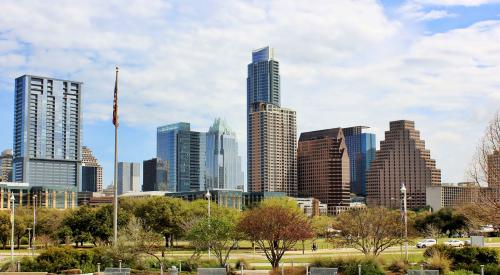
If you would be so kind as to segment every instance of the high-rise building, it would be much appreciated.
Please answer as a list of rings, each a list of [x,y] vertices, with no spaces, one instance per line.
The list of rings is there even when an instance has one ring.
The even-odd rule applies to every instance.
[[[233,133],[223,119],[217,118],[209,130],[206,136],[206,180],[204,188],[207,189],[237,189],[243,187],[244,177],[241,167],[241,158],[238,154],[238,144],[236,136],[234,132]]]
[[[360,196],[366,196],[366,174],[370,167],[371,163],[375,157],[376,147],[376,135],[372,133],[364,133],[363,130],[370,127],[362,126],[354,126],[356,127],[343,128],[344,135],[350,162],[350,192]]]
[[[13,161],[13,157],[12,150],[8,149],[3,151],[2,152],[0,156],[0,182],[10,182],[12,181]]]
[[[87,146],[82,146],[82,179],[81,184],[82,188],[81,189],[82,192],[99,192],[103,190],[103,170],[97,159],[93,154],[90,148],[86,147]]]
[[[179,192],[200,190],[204,186],[205,180],[205,167],[206,137],[206,133],[195,132],[190,130],[190,124],[183,122],[162,126],[157,128],[157,158],[168,162],[169,167],[168,182],[167,190],[173,192]]]
[[[143,182],[142,191],[167,191],[168,175],[168,162],[157,158],[152,159],[143,161]]]
[[[73,81],[27,75],[15,79],[15,104],[14,127],[14,182],[28,182],[33,185],[43,186],[48,185],[73,186],[80,186],[80,157],[82,87],[84,83]]]
[[[120,195],[129,192],[138,192],[141,190],[140,179],[140,163],[118,162],[118,179],[117,183],[118,189],[118,194]]]
[[[254,103],[251,110],[249,124],[251,136],[248,137],[249,141],[248,170],[248,192],[284,192],[289,196],[296,197],[298,192],[297,187],[297,170],[296,147],[296,112],[292,110],[278,107],[277,105],[262,103]]]
[[[253,192],[279,191],[291,196],[297,196],[297,173],[296,150],[296,111],[280,107],[280,84],[279,63],[274,57],[274,50],[269,47],[265,47],[252,52],[252,62],[248,65],[247,88],[247,161],[248,191]]]
[[[491,187],[500,187],[500,149],[495,151],[487,157],[487,170],[488,186]]]
[[[299,197],[307,198],[312,197],[328,205],[328,214],[334,214],[350,206],[350,170],[349,157],[342,128],[329,129],[302,133],[299,137],[297,158],[298,160],[298,191]]]
[[[426,206],[426,187],[431,186],[440,186],[441,182],[441,171],[437,169],[435,160],[431,159],[429,150],[425,149],[425,142],[420,139],[420,133],[415,129],[415,125],[413,121],[403,120],[390,122],[390,130],[385,132],[385,140],[380,142],[380,150],[376,151],[376,156],[372,163],[367,175],[367,204],[373,206],[378,205],[393,208],[401,207],[401,194],[400,190],[403,183],[405,184],[407,190],[408,202],[408,208],[414,208]]]

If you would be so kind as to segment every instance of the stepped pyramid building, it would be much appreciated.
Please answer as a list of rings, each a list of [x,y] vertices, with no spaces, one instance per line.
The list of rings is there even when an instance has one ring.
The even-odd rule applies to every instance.
[[[99,163],[97,159],[93,154],[90,148],[86,147],[87,146],[82,146],[82,186],[81,191],[95,192],[99,192],[103,190],[103,172],[102,167]]]
[[[375,159],[372,163],[367,175],[367,204],[371,206],[376,206],[378,205],[391,208],[399,208],[401,205],[401,194],[400,189],[403,182],[407,188],[408,208],[414,208],[426,206],[426,186],[441,186],[441,171],[437,169],[435,160],[431,159],[429,150],[425,149],[425,142],[420,139],[420,134],[415,128],[414,121],[403,120],[390,122],[390,130],[385,132],[385,140],[380,142],[380,149],[376,153]]]

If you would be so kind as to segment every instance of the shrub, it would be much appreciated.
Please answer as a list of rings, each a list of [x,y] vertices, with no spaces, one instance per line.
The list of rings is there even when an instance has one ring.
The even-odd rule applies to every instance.
[[[327,267],[338,268],[338,271],[345,275],[358,275],[358,265],[361,264],[362,266],[362,274],[381,275],[385,274],[379,262],[374,258],[366,257],[368,258],[345,258],[323,259],[315,259],[310,266],[313,267]]]
[[[400,274],[404,274],[407,272],[408,268],[407,264],[404,261],[400,260],[394,260],[388,267],[387,269],[392,272],[395,273]]]
[[[446,274],[450,271],[451,263],[451,262],[446,255],[442,253],[437,252],[433,254],[433,256],[427,259],[427,264],[426,268],[432,270],[439,270],[441,275],[442,274]]]
[[[493,249],[484,247],[471,247],[457,248],[449,247],[442,245],[436,245],[429,248],[424,252],[424,257],[429,258],[436,254],[440,254],[445,255],[451,260],[451,264],[452,268],[458,270],[458,269],[469,270],[479,273],[480,269],[480,265],[486,265],[490,264],[496,267],[500,262],[499,256],[497,251]]]
[[[452,247],[441,244],[438,244],[427,248],[424,252],[423,255],[425,258],[429,258],[433,256],[436,253],[444,254],[445,255],[450,256],[451,252],[454,248]]]
[[[485,275],[500,275],[500,265],[496,264],[487,264],[484,269],[485,273]]]
[[[306,273],[306,269],[303,267],[285,267],[284,270],[284,274],[289,275],[305,275]],[[282,272],[281,268],[278,268],[274,269],[268,274],[273,275],[281,275],[282,273]]]
[[[253,268],[252,267],[251,264],[245,259],[238,259],[235,264],[235,268],[236,270],[240,270],[242,265],[243,265],[243,268],[248,270]]]
[[[457,271],[450,272],[445,275],[474,275],[474,272],[466,270],[455,270]]]

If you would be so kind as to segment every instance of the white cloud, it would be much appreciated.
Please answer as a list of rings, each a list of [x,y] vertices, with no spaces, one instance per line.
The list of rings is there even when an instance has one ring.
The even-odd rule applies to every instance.
[[[445,6],[478,6],[486,4],[491,4],[500,3],[500,0],[413,0],[415,1],[422,4],[426,5]]]
[[[282,105],[297,110],[299,131],[359,124],[371,126],[381,140],[390,120],[414,119],[447,181],[460,181],[471,154],[474,144],[492,112],[498,107],[500,65],[500,25],[498,21],[481,22],[469,27],[430,36],[424,36],[409,29],[401,22],[389,19],[377,1],[316,1],[314,5],[307,1],[184,1],[180,2],[106,1],[53,1],[50,5],[28,1],[4,1],[0,14],[0,81],[7,83],[20,74],[32,73],[85,81],[84,114],[87,123],[110,120],[115,65],[120,65],[121,123],[138,128],[149,129],[154,126],[179,121],[190,121],[195,129],[206,130],[215,116],[224,116],[240,136],[241,152],[245,152],[246,66],[250,61],[251,50],[269,44],[275,47],[282,74]],[[421,14],[421,18],[435,19],[441,16],[450,16],[444,11],[435,10]],[[85,135],[97,134],[85,129]]]
[[[456,15],[445,10],[439,10],[435,9],[427,10],[424,8],[424,4],[417,1],[408,1],[398,9],[398,13],[402,15],[403,18],[418,21],[427,21],[434,20],[451,17],[455,17]]]

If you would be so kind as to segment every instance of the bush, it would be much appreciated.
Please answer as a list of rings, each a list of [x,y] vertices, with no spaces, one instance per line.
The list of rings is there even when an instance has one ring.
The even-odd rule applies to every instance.
[[[325,267],[338,268],[338,271],[345,275],[358,275],[358,265],[361,264],[362,266],[362,274],[381,275],[385,274],[379,262],[374,258],[368,258],[336,258],[332,259],[324,258],[315,259],[310,266],[313,267]]]
[[[430,270],[437,270],[441,271],[438,273],[442,274],[446,274],[450,271],[451,263],[451,262],[446,255],[442,253],[437,252],[433,254],[433,256],[427,259],[427,263],[426,268]]]
[[[475,274],[471,271],[465,270],[455,270],[457,271],[450,272],[445,275],[473,275]]]
[[[427,248],[424,252],[423,255],[425,258],[429,258],[433,256],[436,252],[437,253],[443,254],[449,256],[451,255],[451,251],[455,248],[441,244],[438,244]]]
[[[392,272],[394,273],[401,274],[406,274],[408,267],[406,263],[404,261],[400,260],[394,260],[388,267],[387,269]]]
[[[497,266],[500,262],[499,256],[497,251],[493,249],[484,247],[471,247],[457,248],[449,247],[442,245],[436,245],[429,248],[424,252],[424,257],[429,258],[436,254],[440,254],[445,255],[451,260],[451,265],[453,269],[457,270],[461,269],[466,270],[470,270],[479,273],[480,271],[480,265],[490,265]]]
[[[496,264],[487,264],[484,269],[485,273],[485,275],[500,275],[500,265]]]
[[[303,267],[285,267],[284,270],[284,274],[289,275],[305,275],[306,273],[306,269]],[[281,275],[282,273],[282,272],[281,268],[278,268],[274,269],[268,274],[273,275]]]
[[[194,272],[199,268],[219,268],[220,266],[217,260],[209,260],[211,261],[205,260],[197,260],[189,259],[188,261],[184,262],[182,262],[182,271],[190,272]]]
[[[250,263],[245,259],[238,259],[235,264],[235,269],[240,271],[242,264],[244,269],[248,270],[252,269],[252,267]]]

